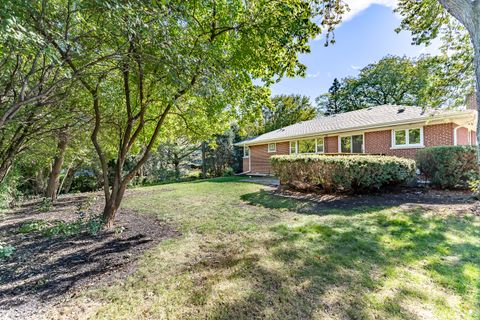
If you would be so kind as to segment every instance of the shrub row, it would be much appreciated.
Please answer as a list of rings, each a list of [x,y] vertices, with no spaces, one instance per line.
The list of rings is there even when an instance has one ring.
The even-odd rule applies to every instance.
[[[415,176],[415,163],[413,160],[394,157],[382,156],[354,156],[356,155],[344,156],[308,155],[288,155],[286,156],[275,156],[271,157],[271,161],[274,172],[279,177],[281,185],[288,185],[300,189],[322,189],[327,192],[341,191],[342,192],[361,192],[378,189],[387,186],[398,185],[411,181]]]
[[[469,179],[473,178],[478,172],[476,149],[471,146],[438,146],[418,150],[416,157],[417,166],[419,169],[434,186],[444,188],[466,187]]]

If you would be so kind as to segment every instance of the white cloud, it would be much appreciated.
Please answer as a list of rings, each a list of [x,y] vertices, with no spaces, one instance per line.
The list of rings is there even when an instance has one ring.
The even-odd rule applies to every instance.
[[[309,78],[317,78],[320,74],[320,72],[318,72],[314,74],[307,73],[306,77]]]
[[[354,70],[358,70],[362,68],[360,66],[352,65],[351,64],[351,68]]]
[[[348,5],[350,9],[343,17],[343,22],[349,21],[350,20],[363,11],[367,9],[372,5],[376,4],[381,5],[392,8],[392,9],[396,7],[397,3],[397,0],[344,0]]]

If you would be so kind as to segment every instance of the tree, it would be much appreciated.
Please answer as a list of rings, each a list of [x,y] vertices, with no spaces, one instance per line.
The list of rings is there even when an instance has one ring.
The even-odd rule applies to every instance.
[[[69,86],[72,78],[70,73],[66,72],[58,55],[49,45],[36,35],[32,28],[23,23],[27,12],[22,9],[22,3],[13,4],[8,1],[1,1],[0,6],[0,125],[0,130],[18,115],[21,110],[26,108],[30,110],[54,103],[64,97],[64,88]]]
[[[259,111],[253,118],[250,114],[246,115],[247,119],[242,119],[239,123],[243,130],[243,135],[249,137],[255,136],[272,131],[303,121],[311,120],[317,116],[317,109],[311,103],[309,97],[300,95],[277,95],[262,101]]]
[[[279,95],[272,97],[270,106],[266,106],[262,109],[264,132],[268,132],[299,122],[313,119],[317,114],[317,110],[311,103],[309,97],[300,95]]]
[[[351,111],[367,107],[386,104],[405,105],[412,105],[424,107],[454,106],[464,101],[465,93],[470,91],[471,82],[469,77],[458,76],[454,71],[458,69],[458,65],[454,64],[447,54],[445,47],[443,53],[437,56],[423,56],[413,59],[405,57],[387,56],[375,63],[370,64],[360,70],[358,76],[345,78],[338,82],[333,84],[328,93],[317,98],[317,102],[322,109],[327,110],[326,114]],[[337,106],[336,112],[333,107]]]
[[[224,129],[228,121],[242,108],[248,109],[249,105],[241,103],[246,95],[254,89],[252,78],[260,79],[267,85],[284,76],[304,75],[306,67],[298,62],[297,54],[309,51],[308,40],[319,34],[321,29],[312,19],[320,16],[322,25],[329,31],[340,21],[339,16],[343,11],[342,0],[244,2],[240,1],[135,1],[100,2],[80,1],[44,1],[39,7],[27,1],[20,3],[28,18],[27,22],[43,40],[54,48],[71,73],[76,75],[89,96],[95,121],[91,137],[101,165],[106,203],[102,214],[107,227],[111,227],[127,186],[143,165],[160,138],[169,133],[168,117],[179,117],[191,128],[204,128],[199,136],[206,136]],[[128,171],[124,171],[126,160],[135,154],[136,164]],[[108,178],[110,160],[113,160],[114,177],[111,183]]]
[[[473,48],[473,60],[475,73],[477,111],[480,111],[480,1],[476,0],[440,0],[436,1],[428,0],[417,1],[399,0],[397,11],[405,18],[402,21],[400,28],[411,31],[413,35],[413,41],[415,44],[428,43],[451,26],[452,18],[467,31]],[[480,140],[480,122],[477,121],[477,139]],[[477,159],[480,166],[480,146],[477,146]]]
[[[68,144],[68,135],[66,130],[62,129],[58,131],[58,138],[57,151],[54,158],[51,166],[51,170],[49,176],[46,190],[46,194],[45,196],[53,201],[57,200],[57,194],[60,182],[59,178]]]
[[[322,113],[327,116],[340,113],[344,111],[344,107],[342,103],[341,92],[341,85],[338,79],[336,77],[333,82],[331,87],[329,88],[328,92],[316,98],[317,105],[318,105]]]
[[[192,155],[194,153],[200,149],[200,147],[198,144],[194,144],[186,137],[181,137],[173,141],[171,141],[161,144],[158,149],[158,152],[165,161],[167,165],[168,164],[173,166],[175,174],[175,179],[180,179],[180,168],[181,164],[186,162]]]

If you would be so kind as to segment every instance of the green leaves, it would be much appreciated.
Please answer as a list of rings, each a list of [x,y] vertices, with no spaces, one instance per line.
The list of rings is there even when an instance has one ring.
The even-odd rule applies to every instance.
[[[465,146],[439,146],[437,147],[431,147],[419,150],[417,153],[416,161],[421,172],[426,175],[433,185],[443,188],[467,187],[468,178],[478,176],[478,168],[476,158],[476,151],[475,147]]]
[[[301,189],[311,189],[320,188],[327,192],[337,191],[360,192],[379,189],[408,182],[415,177],[415,161],[401,158],[384,156],[357,156],[353,155],[345,156],[307,155],[303,155],[293,156],[290,155],[286,156],[275,156],[271,157],[271,162],[276,176],[278,176],[282,184],[286,184]]]
[[[355,110],[367,107],[385,104],[410,105],[425,107],[454,107],[463,103],[467,92],[473,91],[473,74],[472,64],[461,64],[459,60],[453,59],[446,52],[446,47],[444,54],[437,56],[422,56],[416,59],[394,56],[386,56],[379,61],[368,65],[361,69],[358,76],[345,78],[340,81],[335,80],[328,93],[322,95],[315,100],[326,115]]]

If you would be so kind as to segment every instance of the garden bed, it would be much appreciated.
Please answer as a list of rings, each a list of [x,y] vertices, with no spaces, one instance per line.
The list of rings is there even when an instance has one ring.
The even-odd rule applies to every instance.
[[[162,240],[177,236],[178,232],[167,224],[156,219],[152,216],[138,214],[131,210],[123,210],[118,216],[115,230],[101,231],[94,235],[87,232],[81,232],[67,236],[59,234],[55,235],[46,235],[41,232],[32,231],[26,232],[24,227],[35,221],[50,224],[61,222],[71,223],[77,219],[79,207],[91,198],[92,194],[62,197],[53,207],[44,210],[40,201],[30,201],[12,212],[0,217],[0,239],[6,244],[15,248],[12,255],[8,258],[0,261],[0,314],[2,319],[21,319],[38,318],[50,307],[71,298],[86,287],[96,286],[124,278],[136,269],[136,258],[148,249]],[[92,207],[94,211],[100,210],[102,204],[97,200]]]

